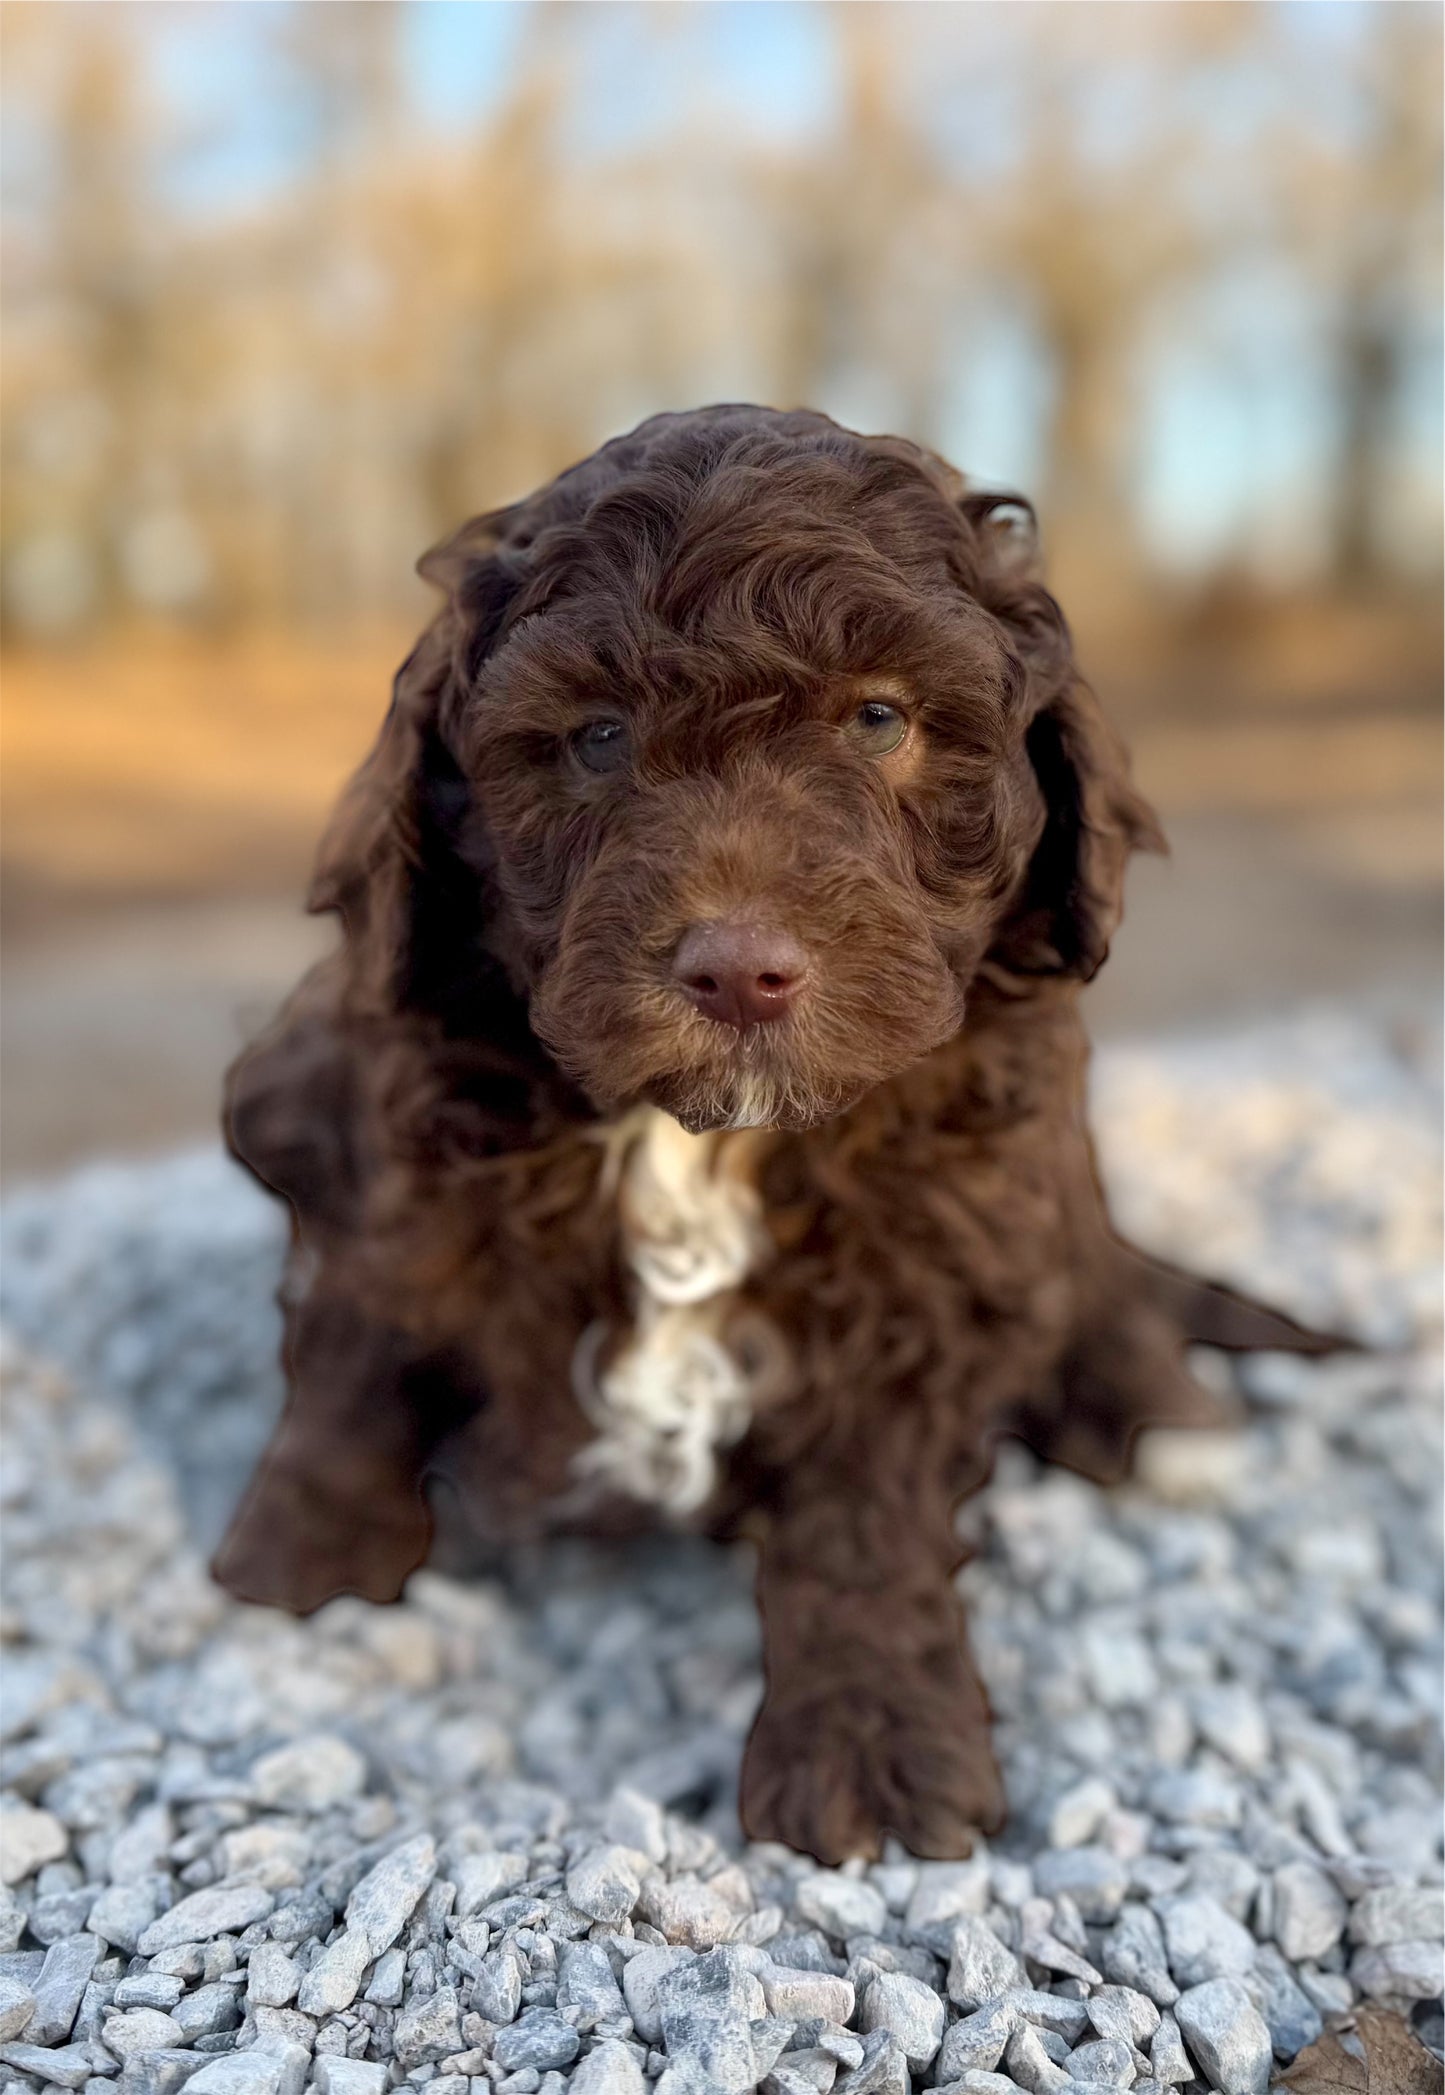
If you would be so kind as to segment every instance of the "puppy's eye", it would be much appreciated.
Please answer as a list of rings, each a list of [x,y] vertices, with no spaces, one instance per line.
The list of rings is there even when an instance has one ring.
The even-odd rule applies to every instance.
[[[618,720],[600,719],[586,724],[573,735],[570,746],[578,762],[589,771],[596,773],[613,773],[626,765],[630,755],[630,738],[626,726]]]
[[[903,740],[908,728],[908,718],[901,709],[884,701],[870,700],[860,706],[848,727],[853,738],[866,753],[872,756],[881,757],[895,750]]]

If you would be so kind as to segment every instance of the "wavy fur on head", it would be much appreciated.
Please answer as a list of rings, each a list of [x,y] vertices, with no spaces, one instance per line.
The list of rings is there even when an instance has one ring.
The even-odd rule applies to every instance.
[[[430,1542],[423,1478],[442,1469],[492,1533],[636,1523],[657,1477],[713,1531],[757,1536],[770,1689],[744,1764],[744,1822],[828,1858],[872,1850],[888,1828],[925,1854],[957,1854],[1002,1812],[983,1704],[953,1589],[952,1509],[1005,1427],[1094,1476],[1120,1475],[1140,1423],[1216,1416],[1181,1364],[1184,1343],[1324,1345],[1268,1311],[1150,1264],[1108,1229],[1083,1122],[1077,992],[1107,955],[1129,852],[1161,842],[1115,737],[1076,670],[1064,617],[1036,574],[1027,505],[973,492],[939,459],[899,439],[858,437],[819,415],[725,407],[652,419],[523,502],[473,521],[421,563],[445,603],[399,674],[384,731],[324,838],[310,906],[340,913],[345,941],[232,1073],[227,1119],[234,1150],[293,1207],[297,1246],[286,1288],[291,1404],[216,1566],[232,1591],[305,1610],[341,1590],[389,1599]],[[801,943],[807,974],[784,1019],[741,1032],[695,1009],[671,971],[682,934],[709,921],[766,923]],[[667,1294],[692,1230],[747,1250],[704,1301]],[[883,702],[905,721],[894,749],[859,741],[860,705]],[[587,731],[602,722],[609,759],[589,769]]]

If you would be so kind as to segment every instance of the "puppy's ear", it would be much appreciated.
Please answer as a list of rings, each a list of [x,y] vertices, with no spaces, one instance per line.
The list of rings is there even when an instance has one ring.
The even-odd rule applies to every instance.
[[[498,550],[511,511],[475,519],[419,562],[419,572],[447,591],[449,600],[396,675],[390,709],[374,748],[343,794],[322,841],[307,902],[313,912],[336,910],[344,921],[351,964],[350,1001],[354,1008],[388,1012],[411,1000],[429,917],[445,906],[454,938],[480,906],[478,884],[461,880],[456,843],[472,812],[466,779],[449,745],[447,728],[487,654],[496,644],[521,576]]]
[[[994,946],[994,957],[1015,973],[1070,975],[1087,982],[1101,967],[1122,912],[1123,879],[1128,857],[1135,850],[1163,851],[1167,848],[1155,814],[1131,783],[1125,746],[1074,667],[1068,624],[1040,578],[1033,510],[1021,497],[967,494],[958,505],[975,530],[979,567],[977,594],[1007,628],[1025,672],[1025,702],[1032,711],[1025,746],[1044,809],[1044,825],[1016,903]]]
[[[1065,974],[1089,981],[1102,965],[1122,913],[1124,875],[1129,855],[1136,850],[1165,851],[1164,838],[1152,810],[1129,782],[1126,750],[1087,686],[1075,679],[1036,715],[1027,732],[1026,747],[1045,806],[1044,826],[1016,909],[998,943],[998,955],[1017,973]]]

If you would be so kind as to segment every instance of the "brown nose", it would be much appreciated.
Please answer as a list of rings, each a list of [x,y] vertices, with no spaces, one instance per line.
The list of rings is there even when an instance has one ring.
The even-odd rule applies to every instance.
[[[673,975],[681,989],[705,1016],[740,1029],[782,1018],[806,974],[807,953],[794,937],[776,929],[734,921],[693,924],[682,937],[673,959]]]

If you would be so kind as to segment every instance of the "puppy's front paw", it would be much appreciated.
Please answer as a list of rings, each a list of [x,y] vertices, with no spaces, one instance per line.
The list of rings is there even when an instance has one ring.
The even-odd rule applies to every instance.
[[[363,1500],[339,1497],[323,1483],[270,1465],[262,1471],[237,1513],[210,1568],[214,1579],[236,1598],[305,1615],[341,1594],[354,1594],[376,1603],[398,1599],[407,1576],[426,1559],[432,1536],[432,1520],[422,1496],[398,1491]]]
[[[970,1854],[976,1833],[996,1831],[1006,1815],[1002,1782],[985,1733],[918,1714],[881,1707],[860,1691],[793,1704],[765,1703],[744,1751],[739,1812],[749,1838],[777,1840],[832,1866],[852,1857],[877,1858],[884,1833],[892,1833],[916,1856],[945,1860]]]

